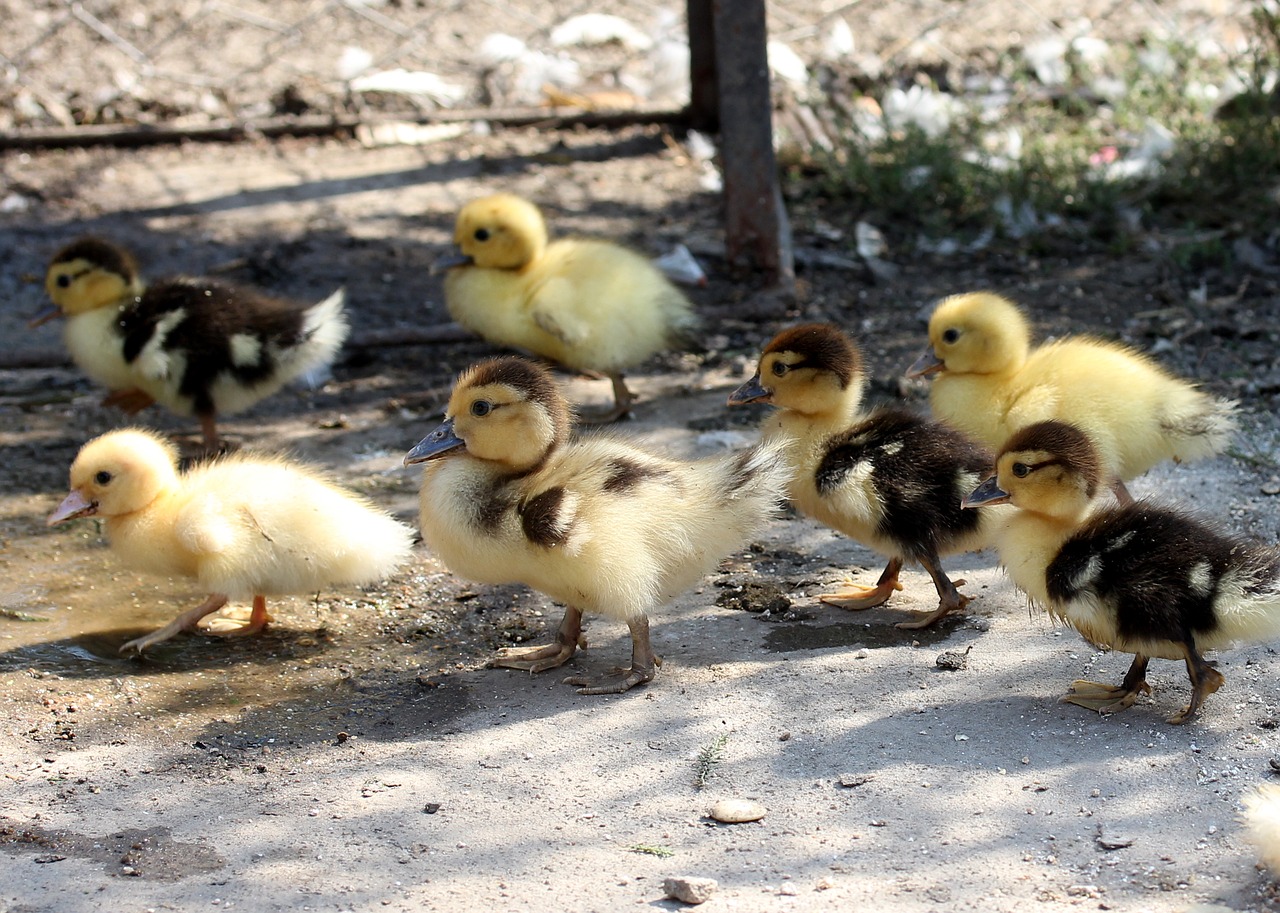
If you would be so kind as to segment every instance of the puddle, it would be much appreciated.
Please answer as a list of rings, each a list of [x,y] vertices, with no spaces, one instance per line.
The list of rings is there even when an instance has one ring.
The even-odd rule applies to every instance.
[[[918,613],[902,612],[882,612],[872,621],[844,622],[822,625],[800,624],[779,624],[772,626],[764,640],[764,647],[768,650],[781,653],[844,647],[856,647],[872,649],[897,646],[909,646],[914,643],[924,646],[936,645],[948,639],[955,631],[966,623],[966,616],[959,614],[949,615],[929,628],[921,630],[904,630],[893,626],[900,621],[909,620]]]
[[[109,874],[136,877],[153,881],[175,882],[189,877],[219,871],[227,861],[211,848],[199,843],[185,843],[173,839],[168,828],[131,829],[100,837],[92,837],[61,830],[49,830],[33,825],[23,826],[0,818],[0,846],[9,850],[36,854],[36,863],[53,864],[69,858],[85,859],[101,863]]]

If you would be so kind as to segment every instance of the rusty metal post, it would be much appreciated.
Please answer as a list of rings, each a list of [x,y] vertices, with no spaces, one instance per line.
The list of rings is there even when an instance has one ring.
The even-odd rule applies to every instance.
[[[765,0],[711,0],[720,120],[720,152],[723,166],[727,257],[730,263],[738,263],[744,255],[754,267],[765,272],[772,283],[790,283],[794,276],[790,230],[782,198],[772,139],[772,112],[768,64]]]

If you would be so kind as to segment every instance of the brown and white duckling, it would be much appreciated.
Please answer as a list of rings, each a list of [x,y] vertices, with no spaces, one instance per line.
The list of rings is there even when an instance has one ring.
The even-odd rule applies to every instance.
[[[141,652],[184,631],[197,630],[198,622],[233,599],[253,599],[249,623],[231,633],[238,637],[258,632],[267,624],[266,596],[314,592],[326,586],[368,584],[384,577],[409,558],[413,531],[360,497],[341,488],[305,466],[278,458],[240,453],[222,456],[179,475],[176,449],[160,436],[138,428],[110,432],[86,443],[71,466],[69,494],[48,520],[48,526],[85,516],[103,517],[111,549],[130,567],[158,574],[193,577],[211,594],[206,601],[155,632],[122,645],[121,652]]]
[[[566,678],[584,694],[620,693],[653,679],[659,661],[650,644],[648,615],[704,576],[766,522],[783,496],[787,473],[776,446],[761,446],[728,456],[686,463],[655,454],[628,441],[606,436],[570,439],[570,411],[548,371],[521,357],[504,357],[481,362],[461,374],[449,401],[445,421],[406,455],[405,464],[425,463],[420,492],[421,528],[425,541],[455,574],[483,583],[524,583],[568,607],[554,642],[546,646],[503,650],[493,665],[538,672],[565,664],[579,645],[583,612],[593,612],[626,622],[632,637],[631,667],[606,678]]]
[[[1098,446],[1107,480],[1121,501],[1132,500],[1124,484],[1163,460],[1190,461],[1218,454],[1228,445],[1235,430],[1235,403],[1210,396],[1168,372],[1146,355],[1121,344],[1088,337],[1069,337],[1031,348],[1028,319],[1015,304],[991,292],[952,295],[938,304],[929,321],[930,348],[908,369],[908,376],[934,374],[930,397],[933,414],[998,450],[1012,433],[1037,421],[1057,419],[1084,429]]]
[[[839,592],[818,597],[826,603],[859,610],[883,604],[901,587],[897,578],[905,560],[918,561],[932,577],[940,599],[936,610],[917,621],[899,623],[898,628],[924,628],[969,603],[942,569],[939,556],[982,548],[995,518],[962,510],[959,501],[989,470],[991,454],[959,432],[901,409],[883,408],[866,415],[861,409],[866,383],[861,354],[852,339],[836,326],[809,323],[783,331],[765,347],[756,374],[729,397],[729,406],[765,401],[779,408],[763,425],[764,439],[782,444],[795,473],[788,494],[800,511],[891,558],[875,587],[850,586]]]
[[[1242,642],[1267,640],[1280,634],[1280,550],[1227,535],[1192,517],[1145,501],[1116,506],[1105,494],[1105,468],[1097,448],[1083,430],[1057,420],[1032,424],[1013,435],[998,455],[995,474],[964,499],[966,508],[1009,502],[1016,508],[994,532],[994,542],[1010,578],[1032,601],[1079,631],[1092,644],[1134,654],[1132,665],[1119,687],[1079,680],[1063,700],[1106,713],[1126,709],[1148,688],[1145,676],[1150,657],[1184,661],[1192,686],[1191,701],[1168,721],[1182,724],[1193,717],[1206,697],[1222,685],[1224,678],[1201,654]]]
[[[604,240],[572,238],[549,241],[541,210],[527,200],[505,192],[471,201],[457,215],[454,239],[459,254],[436,264],[446,269],[445,302],[454,320],[493,343],[528,351],[574,369],[602,374],[612,381],[615,406],[602,414],[581,417],[588,422],[610,422],[627,414],[634,398],[623,378],[623,372],[677,343],[698,326],[689,301],[649,260],[628,249]]]
[[[205,449],[212,453],[220,449],[216,416],[241,411],[280,389],[286,382],[330,364],[348,333],[341,290],[318,303],[309,305],[268,296],[258,291],[211,278],[175,277],[144,287],[132,255],[114,243],[86,237],[63,248],[53,258],[46,275],[46,289],[57,309],[48,316],[65,316],[64,340],[74,361],[91,378],[112,391],[103,404],[119,406],[132,414],[156,401],[177,414],[199,417]]]

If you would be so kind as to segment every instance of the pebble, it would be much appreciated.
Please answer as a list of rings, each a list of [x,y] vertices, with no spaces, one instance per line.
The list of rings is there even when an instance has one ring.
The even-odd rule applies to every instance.
[[[762,819],[767,812],[766,808],[760,803],[753,800],[741,799],[722,799],[714,804],[709,811],[710,818],[722,823],[745,823]]]
[[[1280,477],[1273,476],[1266,482],[1262,484],[1261,489],[1262,494],[1272,496],[1280,494]]]
[[[952,671],[959,671],[967,668],[967,657],[972,648],[972,643],[963,651],[945,651],[937,656],[935,662],[936,666],[940,669]]]
[[[685,903],[695,905],[703,903],[710,899],[718,888],[718,883],[715,879],[707,877],[672,877],[664,879],[663,890],[667,896]]]

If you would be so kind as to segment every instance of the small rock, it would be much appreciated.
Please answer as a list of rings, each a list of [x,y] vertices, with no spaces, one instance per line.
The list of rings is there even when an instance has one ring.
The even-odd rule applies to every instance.
[[[936,666],[940,669],[951,671],[959,671],[967,668],[967,657],[973,646],[971,643],[963,652],[957,651],[945,651],[937,656],[935,662]]]
[[[862,785],[874,779],[874,775],[868,774],[860,774],[844,773],[839,776],[838,781],[841,786],[847,788],[854,788]]]
[[[1095,839],[1098,845],[1105,850],[1113,850],[1130,847],[1135,841],[1135,838],[1106,832],[1099,828],[1099,831]]]
[[[1280,477],[1272,477],[1261,486],[1261,492],[1265,495],[1272,496],[1280,494]]]
[[[707,902],[718,888],[718,883],[715,879],[707,877],[672,877],[664,879],[663,889],[667,896],[685,903],[695,905]]]
[[[753,800],[741,799],[724,799],[714,803],[709,812],[709,816],[720,823],[745,823],[762,819],[767,812],[766,808],[760,803]]]

